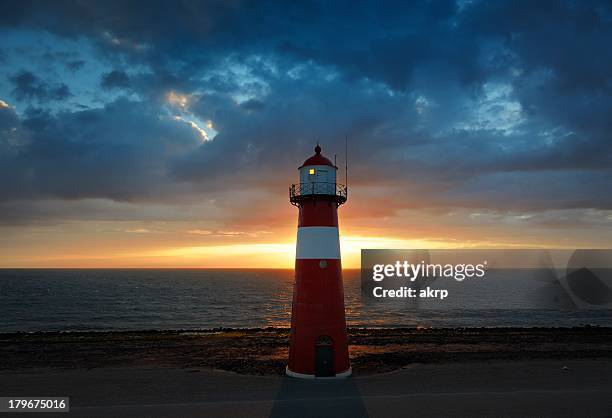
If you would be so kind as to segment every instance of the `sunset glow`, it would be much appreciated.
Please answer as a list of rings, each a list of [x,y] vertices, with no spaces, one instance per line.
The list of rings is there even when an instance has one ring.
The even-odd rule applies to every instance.
[[[104,234],[106,238],[91,239],[76,228],[66,232],[75,239],[53,245],[55,233],[41,229],[32,232],[32,239],[36,238],[37,242],[22,239],[23,247],[16,243],[9,249],[0,253],[0,267],[78,267],[87,268],[98,267],[117,268],[121,267],[136,268],[152,267],[215,268],[293,268],[295,257],[295,234],[288,234],[282,239],[270,231],[256,232],[189,230],[173,232],[144,228],[125,229],[122,233],[106,224]],[[369,235],[341,235],[341,249],[344,268],[359,268],[361,249],[389,248],[396,249],[478,248],[567,248],[554,242],[465,240],[444,240],[437,238],[406,239],[399,237],[367,236]]]
[[[553,26],[520,25],[516,33],[506,19],[522,14],[522,5],[464,1],[398,4],[398,14],[376,4],[358,9],[350,16],[330,2],[315,8],[294,4],[297,19],[290,35],[284,32],[286,16],[272,8],[249,5],[174,8],[142,14],[136,6],[84,24],[73,20],[96,15],[96,7],[75,2],[71,11],[49,6],[32,21],[25,9],[4,21],[0,62],[0,224],[0,267],[292,267],[298,212],[289,202],[289,186],[300,182],[297,170],[320,143],[324,155],[338,167],[337,183],[348,183],[347,202],[338,209],[344,267],[357,267],[362,248],[542,248],[612,248],[612,184],[607,59],[609,19],[603,9],[570,1],[551,12],[543,8],[531,11]],[[577,34],[573,15],[592,17],[591,30]],[[484,16],[500,25],[474,26]],[[399,16],[406,20],[380,25],[385,19]],[[347,21],[346,31],[336,29],[337,20]],[[168,24],[160,25],[159,16],[167,16]]]

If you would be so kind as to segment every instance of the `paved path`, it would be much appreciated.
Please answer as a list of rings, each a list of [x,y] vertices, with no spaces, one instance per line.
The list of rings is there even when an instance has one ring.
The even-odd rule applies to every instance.
[[[46,414],[42,416],[127,417],[196,417],[280,417],[369,416],[373,417],[442,416],[612,416],[612,360],[567,361],[481,362],[454,364],[422,365],[383,375],[352,378],[341,381],[305,381],[287,378],[242,376],[224,372],[166,369],[105,369],[62,371],[39,370],[23,372],[0,372],[0,396],[71,396],[71,414]]]

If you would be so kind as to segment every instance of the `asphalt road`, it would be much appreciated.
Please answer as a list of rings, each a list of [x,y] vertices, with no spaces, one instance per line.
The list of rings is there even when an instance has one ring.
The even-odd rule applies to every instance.
[[[559,416],[612,417],[612,360],[600,360],[484,362],[467,362],[456,364],[421,365],[382,375],[357,377],[339,381],[306,381],[281,377],[259,377],[207,370],[179,369],[144,369],[38,370],[19,372],[0,372],[0,396],[42,397],[69,396],[71,405],[70,414],[43,414],[43,416],[122,417],[286,417],[329,417],[484,416]],[[3,413],[2,417],[24,415]]]

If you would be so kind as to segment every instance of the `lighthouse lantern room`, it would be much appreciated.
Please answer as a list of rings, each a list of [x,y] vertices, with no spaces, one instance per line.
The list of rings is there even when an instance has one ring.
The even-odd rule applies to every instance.
[[[328,159],[321,154],[321,147],[317,144],[314,155],[306,160],[299,168],[300,183],[290,186],[290,202],[299,208],[294,287],[290,341],[289,360],[286,371],[289,376],[304,378],[342,378],[351,374],[348,351],[338,225],[338,207],[347,201],[347,187],[336,182],[337,167]]]

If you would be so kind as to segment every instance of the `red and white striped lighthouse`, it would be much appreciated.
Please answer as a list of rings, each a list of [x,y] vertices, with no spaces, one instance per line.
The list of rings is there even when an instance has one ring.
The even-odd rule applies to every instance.
[[[321,155],[321,147],[317,144],[314,156],[307,159],[299,169],[301,183],[290,186],[290,202],[299,208],[295,272],[290,341],[289,360],[286,372],[289,376],[304,378],[336,378],[347,377],[352,373],[349,361],[338,225],[338,207],[347,201],[347,187],[336,182],[337,167],[328,159]]]

